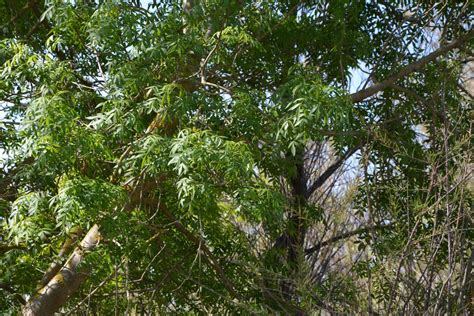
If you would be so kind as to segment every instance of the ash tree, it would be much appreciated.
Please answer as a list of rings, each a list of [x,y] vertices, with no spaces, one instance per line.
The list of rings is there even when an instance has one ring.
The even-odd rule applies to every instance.
[[[472,6],[469,1],[295,1],[192,0],[184,1],[0,0],[0,311],[28,315],[76,314],[83,315],[187,313],[192,314],[390,314],[469,314],[473,287],[471,121],[473,49]]]

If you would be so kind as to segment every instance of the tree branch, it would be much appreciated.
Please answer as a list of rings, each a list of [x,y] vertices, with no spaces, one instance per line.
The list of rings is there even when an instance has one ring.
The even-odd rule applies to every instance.
[[[439,48],[435,51],[424,57],[402,68],[400,71],[384,80],[369,87],[365,89],[356,92],[350,95],[351,100],[355,103],[360,102],[377,93],[385,89],[395,83],[400,79],[404,78],[410,74],[419,70],[429,63],[435,60],[440,56],[445,54],[451,50],[461,47],[468,42],[474,37],[474,31],[470,30],[466,34],[446,45]]]
[[[35,6],[37,2],[37,0],[33,0],[31,1],[27,1],[27,3],[13,16],[11,18],[8,24],[11,24],[15,23],[17,19],[18,19],[23,15],[31,8]],[[5,27],[7,24],[4,24]]]
[[[79,264],[83,261],[85,254],[96,247],[100,238],[99,227],[95,224],[89,231],[79,245],[72,254],[64,265],[55,276],[28,301],[23,310],[23,315],[29,316],[40,315],[53,315],[65,303],[69,296],[77,290],[88,275],[78,271]]]
[[[4,244],[0,244],[0,254],[3,254],[11,250],[18,249],[24,250],[27,249],[26,246],[22,245],[16,245]]]
[[[333,175],[342,164],[359,149],[358,145],[347,152],[334,163],[326,169],[326,171],[317,178],[313,183],[307,191],[306,193],[306,197],[309,198],[316,190],[322,186],[331,175]]]
[[[390,227],[394,225],[394,223],[385,224],[381,223],[383,224],[372,225],[374,226],[363,227],[352,231],[346,232],[328,239],[313,246],[304,250],[306,255],[310,255],[315,252],[319,251],[321,248],[329,245],[340,240],[364,233],[374,230],[378,230]]]
[[[163,207],[161,210],[166,217],[171,220],[176,229],[180,232],[189,240],[202,250],[205,255],[204,258],[214,270],[222,282],[224,286],[228,291],[234,298],[240,299],[240,296],[231,282],[226,276],[224,271],[217,261],[214,257],[212,253],[201,238],[195,236],[178,221],[173,214]]]
[[[211,86],[221,90],[227,93],[228,94],[232,94],[231,90],[223,86],[207,81],[206,76],[206,68],[208,63],[210,59],[216,51],[220,43],[221,33],[220,31],[219,34],[216,40],[216,43],[207,56],[201,61],[200,66],[200,72],[201,84],[205,86]]]
[[[26,304],[26,302],[24,298],[18,293],[8,284],[0,282],[0,290],[2,290],[6,291],[10,293],[22,304]]]
[[[42,279],[39,283],[37,288],[38,290],[42,288],[47,285],[50,281],[58,272],[63,265],[64,264],[63,260],[69,254],[77,240],[81,237],[82,231],[79,227],[74,227],[69,233],[59,252],[56,260],[52,262],[49,268],[44,274]]]

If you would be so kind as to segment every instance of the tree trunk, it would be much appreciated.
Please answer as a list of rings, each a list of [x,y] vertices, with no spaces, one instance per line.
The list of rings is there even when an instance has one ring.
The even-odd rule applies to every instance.
[[[86,253],[94,249],[98,243],[100,236],[98,225],[94,225],[89,231],[79,245],[72,254],[64,265],[55,276],[30,299],[23,309],[23,315],[52,315],[62,307],[70,295],[76,291],[85,279],[87,274],[78,271],[78,266],[83,260]]]

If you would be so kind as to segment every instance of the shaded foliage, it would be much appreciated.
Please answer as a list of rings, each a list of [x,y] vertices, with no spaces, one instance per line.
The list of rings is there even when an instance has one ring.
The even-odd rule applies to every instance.
[[[83,232],[97,224],[102,237],[93,251],[86,254],[78,269],[88,275],[60,311],[73,314],[158,313],[252,314],[265,313],[305,314],[310,312],[351,313],[469,313],[472,265],[471,107],[472,92],[461,78],[472,58],[469,2],[385,1],[183,1],[16,1],[0,0],[0,144],[1,156],[0,203],[0,303],[0,310],[9,313],[20,311],[25,300],[38,293],[37,284],[52,262],[67,260],[64,245],[78,226]],[[358,90],[364,98],[353,97]]]

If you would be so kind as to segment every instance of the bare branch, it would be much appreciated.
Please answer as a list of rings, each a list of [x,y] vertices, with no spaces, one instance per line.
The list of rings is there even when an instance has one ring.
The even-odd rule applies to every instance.
[[[359,147],[358,145],[347,152],[334,163],[326,169],[326,171],[322,174],[321,174],[319,178],[315,180],[306,193],[306,197],[308,198],[319,188],[323,185],[330,176],[334,174],[341,165],[360,148]]]
[[[435,60],[439,57],[456,48],[460,48],[467,43],[472,39],[474,35],[474,31],[472,30],[466,34],[446,45],[441,47],[435,51],[428,55],[408,65],[403,68],[397,73],[389,77],[381,82],[375,84],[367,88],[354,93],[349,96],[354,103],[364,101],[364,100],[389,87],[400,79],[404,78],[410,74],[419,70],[429,63]]]
[[[365,227],[360,228],[352,231],[346,232],[328,239],[313,246],[304,250],[306,255],[310,255],[315,252],[322,248],[340,240],[345,239],[350,237],[368,232],[374,230],[378,230],[390,227],[394,225],[394,223],[386,224],[381,223],[383,224],[381,224]]]
[[[208,82],[206,78],[206,68],[209,61],[212,56],[216,51],[220,43],[220,40],[221,34],[219,31],[219,34],[216,40],[216,43],[207,56],[201,61],[200,68],[200,72],[201,84],[205,86],[211,86],[221,90],[229,94],[231,94],[232,93],[230,89],[214,83]]]

